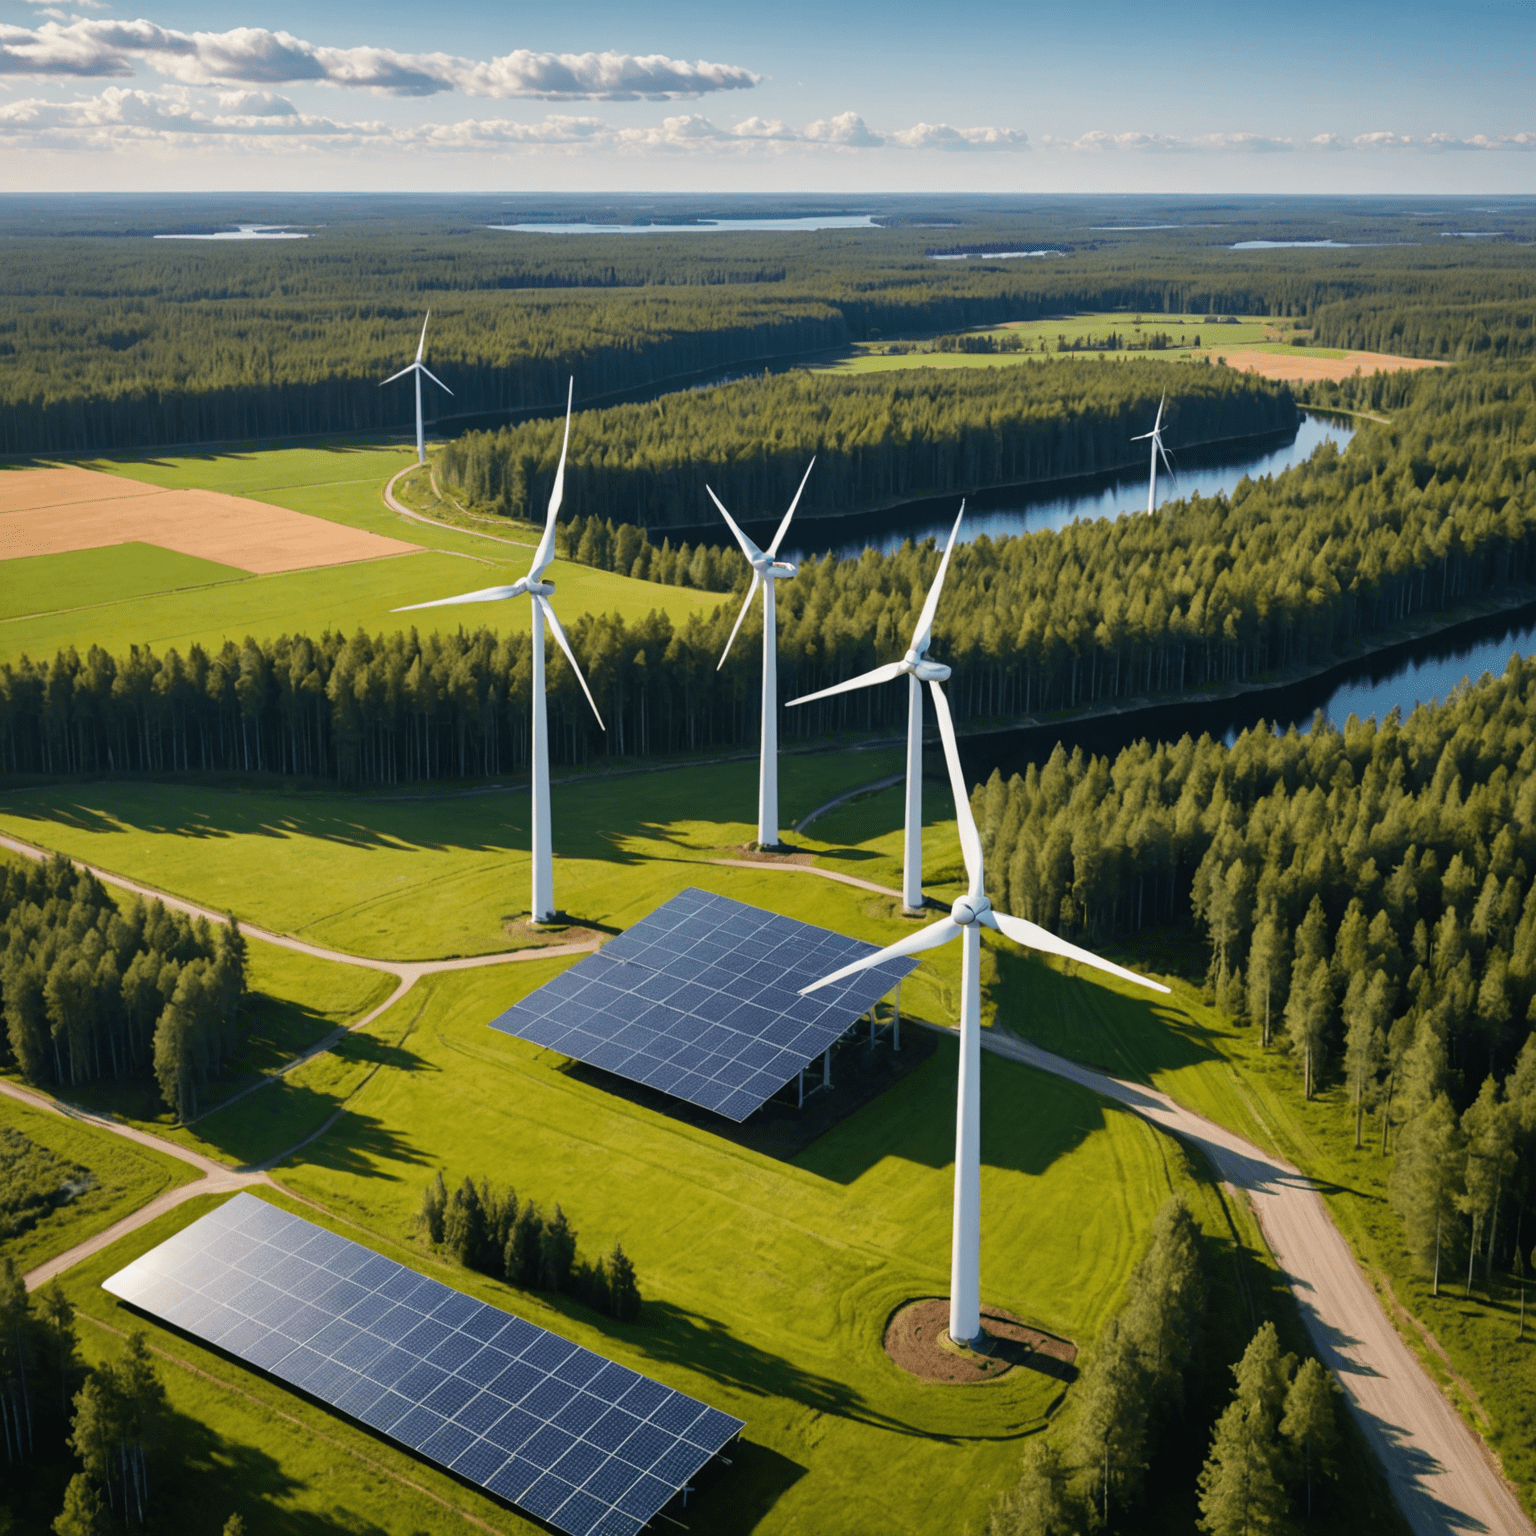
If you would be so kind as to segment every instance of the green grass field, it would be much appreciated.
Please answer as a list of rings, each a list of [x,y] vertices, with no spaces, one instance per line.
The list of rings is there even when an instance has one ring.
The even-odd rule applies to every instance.
[[[822,372],[871,373],[916,368],[1010,367],[1062,358],[1129,360],[1193,361],[1237,350],[1338,359],[1346,355],[1343,350],[1289,345],[1294,323],[1288,320],[1241,318],[1236,323],[1206,324],[1203,316],[1115,312],[1083,314],[977,328],[973,334],[996,336],[1016,335],[1024,342],[1022,351],[994,353],[891,352],[893,338],[857,343],[848,356],[823,366]],[[1127,351],[1057,351],[1059,339],[1084,345],[1105,340],[1113,332],[1127,342]],[[1129,350],[1130,346],[1158,332],[1170,336],[1170,346],[1161,350]]]
[[[198,1176],[193,1166],[80,1121],[28,1106],[8,1096],[0,1096],[0,1126],[20,1133],[65,1162],[87,1169],[94,1179],[92,1186],[4,1241],[3,1250],[23,1274],[109,1226],[161,1194]]]
[[[4,564],[7,595],[0,604],[0,661],[47,658],[71,644],[83,653],[93,643],[119,655],[134,643],[160,650],[298,633],[394,631],[412,622],[421,630],[482,626],[509,634],[528,628],[526,602],[427,611],[404,618],[392,609],[474,588],[509,583],[526,572],[530,551],[498,540],[528,537],[518,524],[494,535],[407,521],[383,505],[382,485],[411,458],[400,450],[337,447],[212,454],[194,457],[93,462],[87,466],[170,488],[194,487],[242,495],[423,546],[420,553],[342,566],[259,576],[141,545],[42,557]],[[560,560],[552,568],[562,619],[568,625],[583,612],[619,613],[632,621],[660,609],[678,622],[720,603],[717,595],[632,579]]]

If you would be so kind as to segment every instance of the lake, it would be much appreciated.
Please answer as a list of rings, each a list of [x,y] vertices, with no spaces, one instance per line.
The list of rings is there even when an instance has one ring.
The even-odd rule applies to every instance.
[[[724,218],[684,224],[655,223],[651,224],[541,223],[491,224],[488,228],[502,231],[573,235],[597,234],[610,235],[744,232],[749,231],[809,231],[876,228],[872,215],[813,215],[804,217],[766,218]]]

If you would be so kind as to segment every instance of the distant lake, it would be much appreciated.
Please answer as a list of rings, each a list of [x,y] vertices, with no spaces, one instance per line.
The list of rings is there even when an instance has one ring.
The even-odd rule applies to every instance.
[[[1393,244],[1411,244],[1415,242],[1343,242],[1330,239],[1310,240],[1251,240],[1236,242],[1227,248],[1234,250],[1250,250],[1300,248],[1306,249],[1329,248],[1337,249],[1348,248],[1365,248]]]
[[[639,234],[710,233],[749,231],[812,231],[834,229],[860,229],[876,227],[872,215],[812,215],[803,217],[767,218],[724,218],[683,224],[669,223],[639,224],[541,223],[493,224],[487,228],[501,231],[575,235],[592,234],[619,235]]]
[[[289,240],[310,238],[307,233],[293,230],[287,226],[274,226],[251,224],[240,224],[236,229],[206,233],[177,233],[157,234],[153,238],[163,240],[241,241],[246,240]]]

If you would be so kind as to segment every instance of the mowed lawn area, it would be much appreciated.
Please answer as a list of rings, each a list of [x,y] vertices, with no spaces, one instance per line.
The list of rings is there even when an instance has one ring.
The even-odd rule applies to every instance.
[[[390,959],[427,959],[507,950],[528,942],[507,927],[529,911],[528,794],[525,788],[413,798],[266,793],[121,781],[0,794],[0,829],[252,922],[351,954]],[[556,898],[577,922],[623,928],[708,870],[710,858],[739,858],[756,833],[756,754],[732,762],[555,781],[553,801]],[[788,823],[839,794],[897,771],[902,755],[896,749],[783,756],[780,800]],[[899,886],[900,833],[851,846],[818,841],[837,826],[830,817],[817,822],[803,845],[826,865],[879,884]],[[952,823],[932,822],[930,868],[941,889],[946,872],[959,873]],[[787,902],[808,877],[769,869],[717,874],[784,885]],[[936,789],[929,795],[929,818],[948,814],[948,799]]]
[[[23,1274],[106,1228],[163,1193],[199,1176],[192,1165],[83,1122],[0,1095],[0,1249]]]
[[[481,587],[506,584],[525,574],[531,553],[527,528],[513,524],[481,534],[404,519],[384,506],[381,490],[390,477],[414,458],[402,450],[338,446],[90,463],[87,468],[126,476],[170,489],[196,488],[249,497],[422,546],[421,552],[346,565],[259,576],[141,544],[39,556],[0,565],[8,594],[0,605],[0,660],[49,659],[61,648],[98,645],[115,654],[146,643],[157,651],[297,633],[394,631],[413,622],[421,630],[485,627],[503,633],[528,628],[527,602],[432,610],[409,616],[394,615],[394,608]],[[658,609],[680,622],[693,612],[712,610],[720,595],[646,582],[559,560],[552,569],[562,621],[568,625],[582,613],[619,613],[632,621]]]

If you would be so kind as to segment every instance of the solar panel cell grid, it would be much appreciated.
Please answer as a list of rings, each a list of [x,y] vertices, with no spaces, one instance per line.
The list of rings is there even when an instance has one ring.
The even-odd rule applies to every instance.
[[[742,1426],[742,1422],[381,1257],[242,1193],[110,1278],[104,1288],[348,1414],[574,1536],[633,1536]]]
[[[491,1026],[740,1121],[755,1111],[916,965],[912,959],[891,960],[805,999],[798,989],[872,950],[871,945],[691,888],[494,1020]]]

